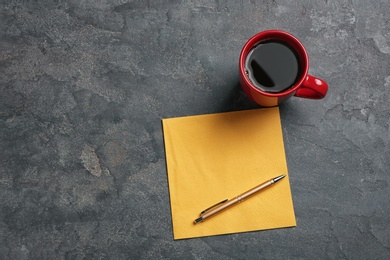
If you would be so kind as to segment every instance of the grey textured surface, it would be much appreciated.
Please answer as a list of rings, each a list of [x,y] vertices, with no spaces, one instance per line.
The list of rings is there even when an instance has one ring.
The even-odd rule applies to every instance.
[[[390,5],[388,0],[319,1],[206,1],[56,0],[1,0],[0,8],[0,259],[312,259],[390,259],[390,89]],[[248,38],[264,29],[283,29],[296,35],[306,46],[311,62],[310,73],[326,80],[331,88],[325,100],[317,101],[294,98],[281,106],[284,140],[297,222],[296,228],[237,234],[177,241],[173,240],[161,122],[163,118],[256,108],[239,89],[237,68],[239,52]]]

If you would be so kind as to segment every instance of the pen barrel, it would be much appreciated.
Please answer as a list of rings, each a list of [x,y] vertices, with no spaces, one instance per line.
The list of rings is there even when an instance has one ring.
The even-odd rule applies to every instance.
[[[237,197],[240,197],[242,201],[243,200],[251,196],[264,189],[273,184],[274,184],[274,182],[273,180],[269,180],[269,181],[263,183],[247,191],[239,196]]]
[[[202,214],[201,215],[202,218],[205,219],[214,215],[234,205],[239,202],[238,196],[220,205],[215,207],[216,208],[211,209],[208,211]]]
[[[273,184],[275,182],[272,180],[270,180],[253,188],[246,192],[236,197],[209,210],[202,214],[201,215],[201,216],[203,220],[223,211],[249,197],[262,190]]]

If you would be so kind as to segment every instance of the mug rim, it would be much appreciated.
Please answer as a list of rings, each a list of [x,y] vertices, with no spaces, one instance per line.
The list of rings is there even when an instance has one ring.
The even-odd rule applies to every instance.
[[[289,95],[295,92],[303,83],[307,76],[308,72],[309,64],[308,55],[306,50],[302,43],[293,35],[287,32],[280,30],[267,30],[258,33],[251,37],[245,44],[241,51],[240,56],[240,60],[239,67],[241,76],[246,84],[253,90],[263,95],[271,97],[281,97]],[[299,79],[293,86],[284,91],[275,93],[266,92],[256,87],[249,79],[246,75],[245,70],[245,64],[246,58],[251,49],[262,41],[271,40],[273,39],[285,42],[291,46],[297,53],[299,57],[301,62],[302,70],[300,74]]]

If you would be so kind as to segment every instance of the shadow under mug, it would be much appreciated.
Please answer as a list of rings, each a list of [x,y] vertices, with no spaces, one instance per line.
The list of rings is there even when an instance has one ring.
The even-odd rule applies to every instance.
[[[269,107],[278,105],[284,102],[293,96],[311,99],[322,99],[326,94],[328,90],[328,84],[323,80],[308,74],[309,66],[309,61],[307,53],[302,43],[294,36],[286,32],[278,30],[266,30],[255,35],[246,42],[241,52],[239,62],[239,71],[241,87],[248,97],[259,105]],[[261,90],[252,84],[246,73],[245,64],[248,53],[256,46],[260,43],[268,40],[275,40],[284,42],[293,48],[297,54],[300,65],[300,74],[294,84],[284,91],[275,93],[267,92]]]

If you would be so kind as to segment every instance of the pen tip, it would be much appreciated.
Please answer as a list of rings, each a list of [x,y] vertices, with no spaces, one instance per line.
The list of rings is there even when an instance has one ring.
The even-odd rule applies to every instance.
[[[284,175],[281,175],[277,177],[274,178],[273,181],[275,183],[279,181],[285,177],[286,175],[287,174],[282,174]]]

